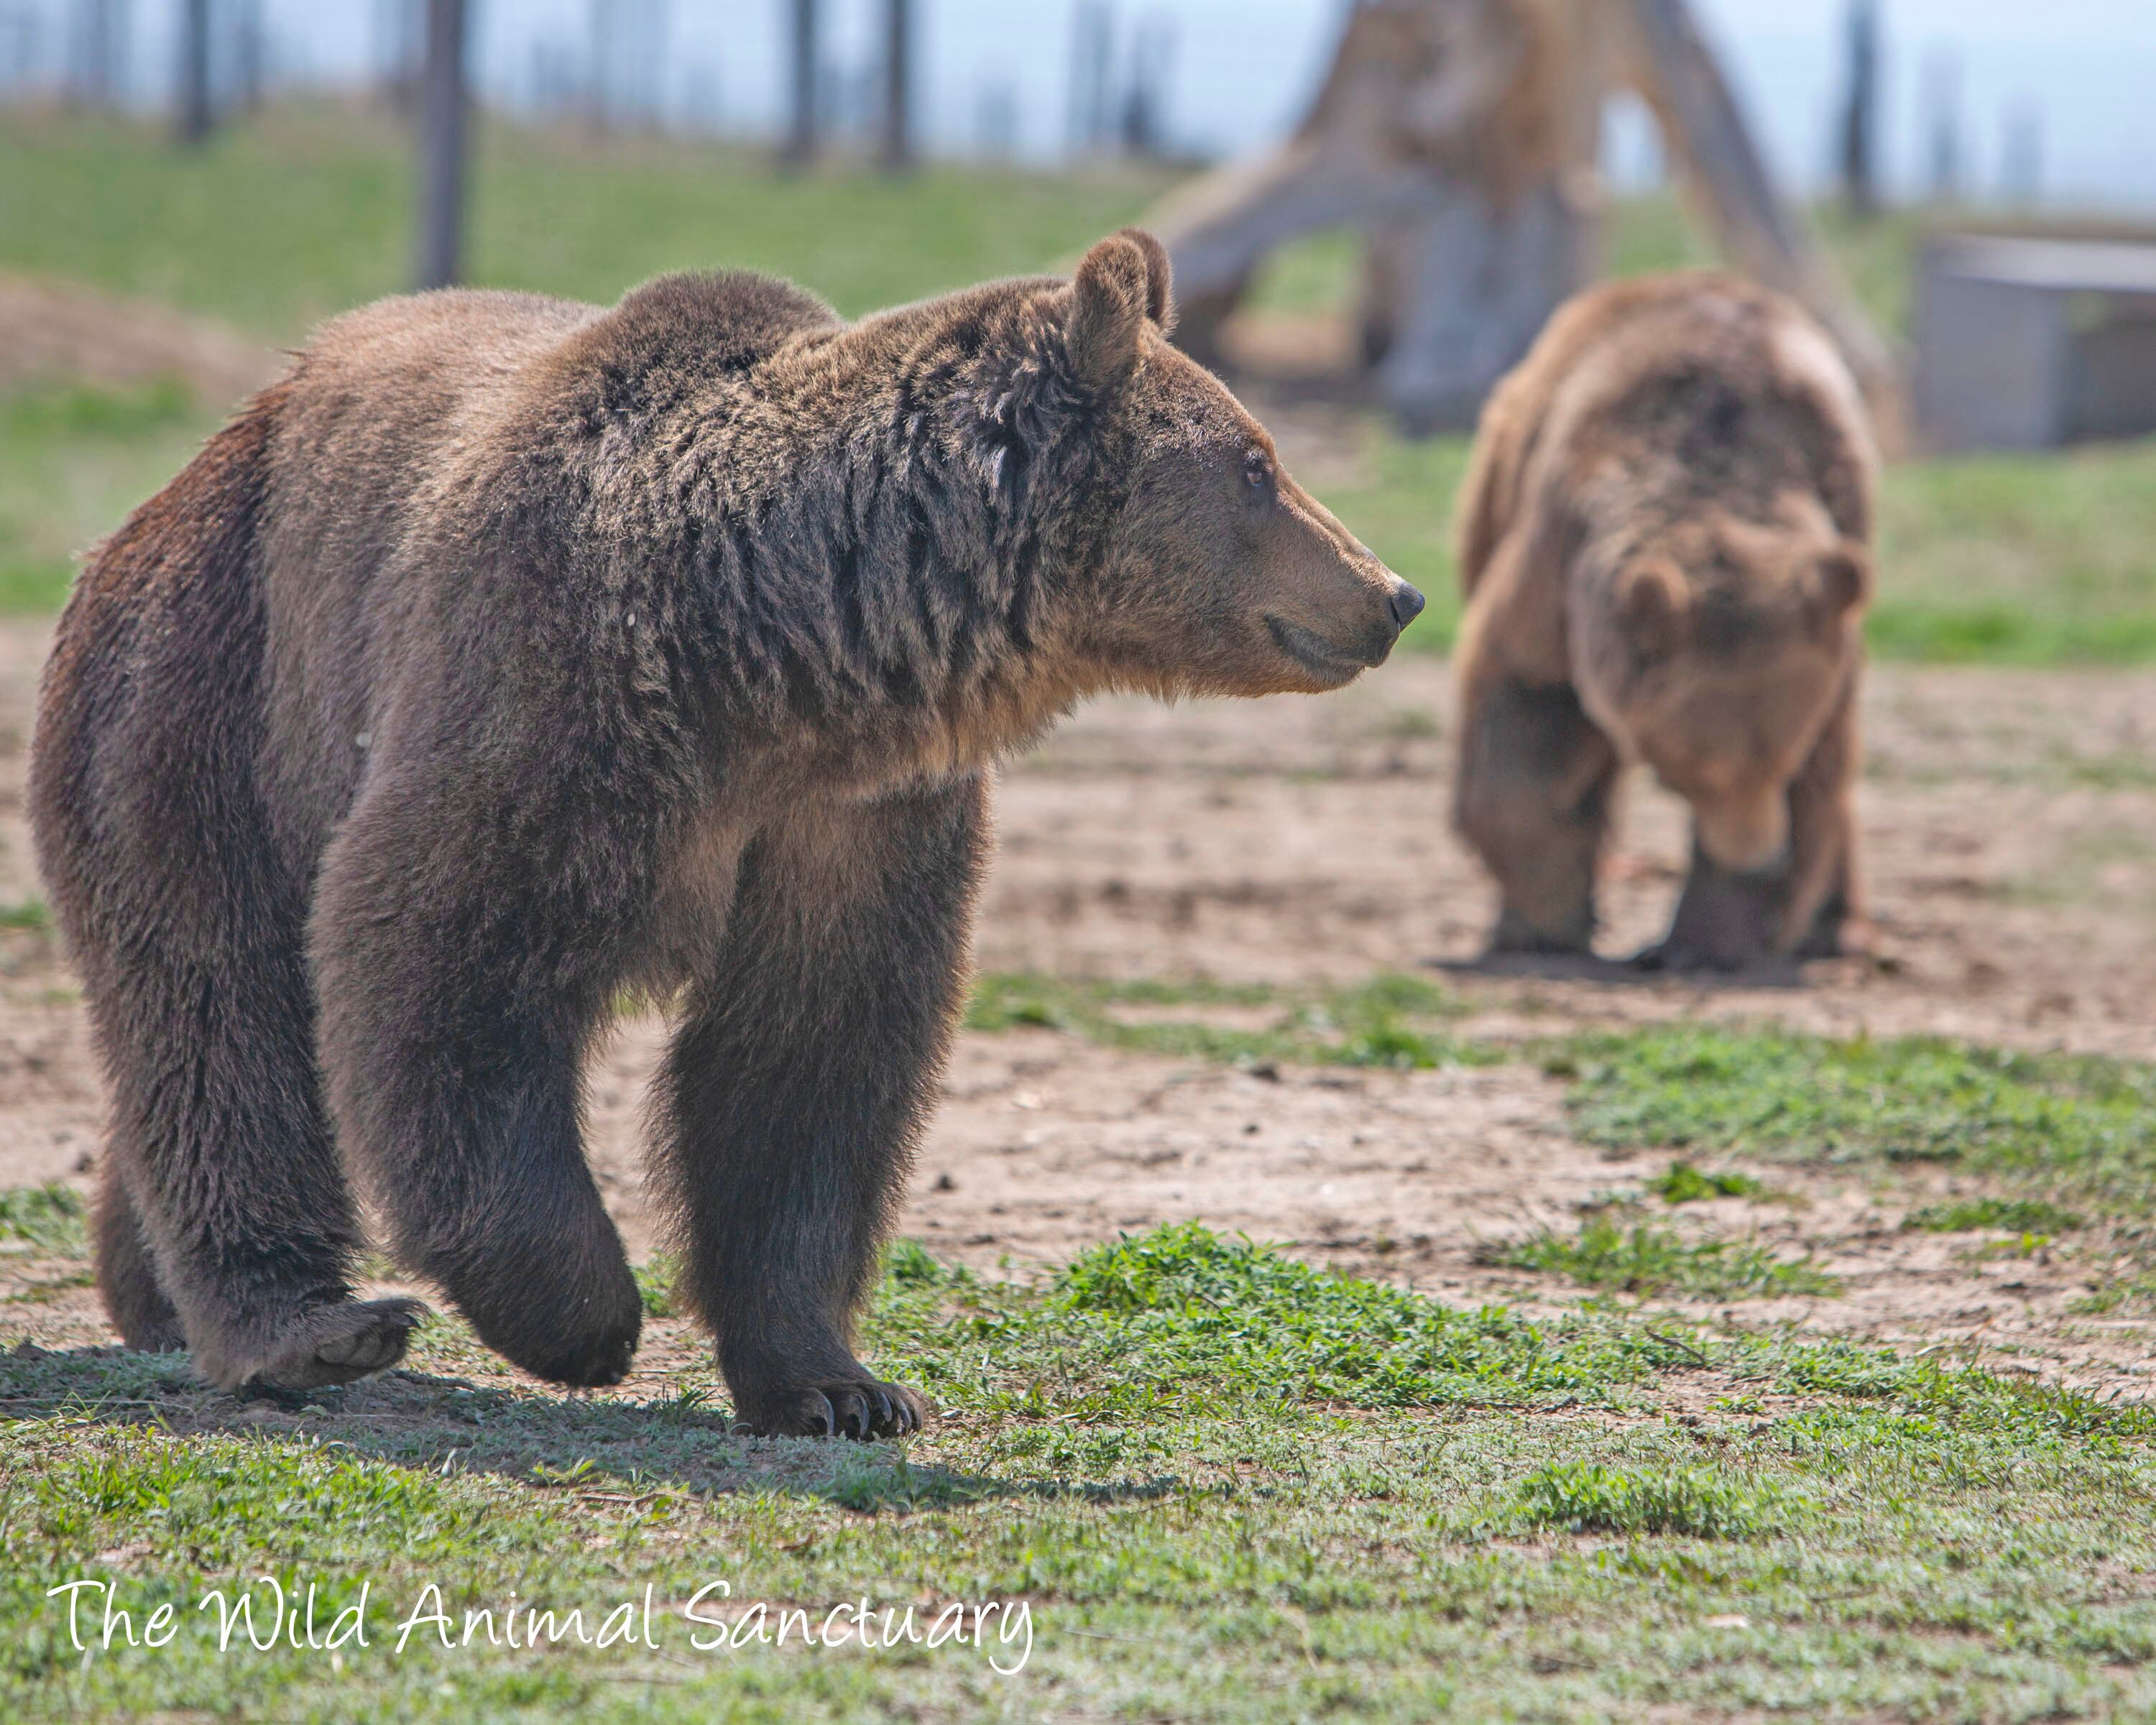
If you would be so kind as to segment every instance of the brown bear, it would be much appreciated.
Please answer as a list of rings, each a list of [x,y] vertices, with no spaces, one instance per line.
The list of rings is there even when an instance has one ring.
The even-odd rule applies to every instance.
[[[1486,405],[1460,506],[1460,568],[1468,601],[1456,661],[1461,713],[1455,823],[1496,875],[1503,894],[1493,952],[1586,952],[1596,928],[1594,881],[1620,764],[1641,760],[1691,808],[1691,870],[1666,939],[1638,957],[1652,967],[1720,968],[1831,952],[1855,942],[1861,911],[1851,793],[1858,762],[1856,710],[1876,454],[1858,389],[1825,335],[1792,303],[1727,275],[1687,274],[1602,285],[1569,301]]]
[[[1093,247],[1073,278],[1007,280],[848,324],[793,286],[742,273],[667,276],[604,309],[521,295],[454,290],[382,302],[339,319],[92,557],[64,613],[42,688],[30,795],[40,861],[90,1004],[112,1105],[96,1249],[103,1297],[131,1346],[187,1348],[215,1384],[295,1389],[352,1379],[400,1358],[418,1307],[352,1296],[361,1230],[349,1173],[378,1207],[400,1261],[438,1282],[488,1344],[542,1378],[578,1386],[619,1380],[639,1336],[639,1291],[580,1150],[580,1060],[625,988],[670,1000],[677,1024],[655,1102],[654,1178],[678,1219],[686,1295],[711,1327],[739,1418],[757,1432],[892,1435],[915,1426],[922,1404],[858,1362],[850,1331],[947,1055],[988,832],[988,768],[1095,690],[1246,696],[1336,689],[1382,660],[1422,601],[1280,470],[1271,440],[1215,379],[1172,348],[1165,254],[1135,230]]]

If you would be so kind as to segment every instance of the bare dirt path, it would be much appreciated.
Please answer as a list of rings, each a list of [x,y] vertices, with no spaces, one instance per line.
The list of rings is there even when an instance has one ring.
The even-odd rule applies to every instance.
[[[1193,1217],[1453,1298],[1568,1298],[1574,1292],[1476,1263],[1481,1242],[1573,1219],[1581,1202],[1655,1172],[1667,1157],[1609,1158],[1567,1133],[1559,1085],[1527,1064],[1424,1073],[1285,1070],[1274,1076],[1108,1050],[1043,1029],[964,1037],[901,1225],[942,1255],[989,1269],[1048,1263],[1117,1232]],[[1310,984],[1471,959],[1491,913],[1491,893],[1445,825],[1450,696],[1441,662],[1408,655],[1342,696],[1168,708],[1116,701],[1091,708],[1006,775],[999,804],[1002,846],[981,917],[979,958],[986,969]],[[1839,1034],[1927,1031],[2016,1046],[2156,1056],[2156,676],[1880,668],[1872,679],[1863,813],[1881,955],[1813,967],[1796,988],[1489,976],[1445,968],[1441,978],[1468,1004],[1462,1034],[1520,1038],[1684,1014],[1773,1021]],[[2146,1323],[2071,1317],[2083,1273],[2043,1257],[1974,1263],[1948,1239],[1898,1231],[1897,1204],[1858,1176],[1777,1175],[1802,1202],[1728,1218],[1768,1244],[1814,1251],[1846,1281],[1844,1297],[1747,1304],[1748,1321],[1789,1320],[1919,1346],[1972,1347],[2140,1395],[2155,1347]],[[0,932],[0,1186],[89,1178],[100,1107],[80,1004],[47,936]],[[638,1169],[639,1105],[664,1026],[639,1019],[614,1035],[591,1073],[593,1160],[634,1246],[652,1245]],[[1626,809],[1605,906],[1612,952],[1651,939],[1673,896],[1684,847],[1678,810],[1642,785]],[[37,894],[20,794],[42,628],[0,629],[0,905]],[[42,1337],[89,1341],[102,1327],[86,1290],[59,1289],[37,1307]]]

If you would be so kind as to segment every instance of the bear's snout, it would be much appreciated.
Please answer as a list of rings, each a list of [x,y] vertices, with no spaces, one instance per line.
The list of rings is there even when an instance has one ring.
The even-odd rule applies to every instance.
[[[1778,869],[1785,862],[1789,834],[1789,807],[1786,794],[1779,785],[1767,785],[1748,794],[1694,799],[1693,810],[1697,834],[1702,849],[1718,866],[1736,875],[1763,874]]]
[[[1397,632],[1404,630],[1424,610],[1428,602],[1419,590],[1395,577],[1389,601],[1389,608]]]

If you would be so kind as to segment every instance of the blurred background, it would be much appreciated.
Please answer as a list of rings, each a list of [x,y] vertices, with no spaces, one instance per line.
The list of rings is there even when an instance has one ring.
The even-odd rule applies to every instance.
[[[323,316],[381,295],[451,280],[607,300],[659,270],[735,264],[786,274],[851,315],[995,275],[1065,266],[1089,239],[1128,220],[1153,223],[1175,250],[1189,346],[1220,367],[1278,433],[1299,475],[1435,601],[1412,639],[1442,651],[1455,623],[1448,519],[1475,404],[1563,295],[1597,275],[1728,260],[1803,298],[1843,342],[1898,454],[1885,503],[1886,584],[1871,634],[1886,656],[2061,665],[2156,658],[2156,27],[2142,0],[0,0],[0,609],[33,618],[64,597],[77,552],[176,470],[208,429]]]

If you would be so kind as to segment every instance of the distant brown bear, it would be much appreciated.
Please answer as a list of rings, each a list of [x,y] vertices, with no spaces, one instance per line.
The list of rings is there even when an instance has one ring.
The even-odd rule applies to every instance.
[[[986,768],[1094,690],[1248,696],[1334,689],[1383,659],[1421,601],[1279,470],[1270,439],[1216,381],[1170,347],[1165,255],[1135,231],[1095,246],[1074,278],[999,282],[849,325],[794,288],[743,274],[664,277],[607,310],[507,293],[449,292],[385,302],[341,318],[94,556],[66,611],[43,686],[31,793],[40,860],[88,995],[112,1095],[97,1268],[108,1309],[131,1345],[187,1348],[215,1383],[300,1388],[351,1379],[400,1358],[418,1307],[351,1295],[360,1231],[347,1168],[382,1209],[400,1260],[439,1282],[489,1344],[535,1374],[572,1385],[619,1379],[639,1335],[639,1291],[580,1151],[580,1060],[625,987],[674,1000],[679,1022],[659,1093],[655,1178],[679,1217],[686,1292],[709,1325],[740,1417],[758,1432],[902,1433],[922,1405],[855,1359],[850,1327],[937,1081],[966,979],[971,914],[988,833]]]
[[[1503,890],[1494,951],[1586,952],[1596,927],[1594,880],[1620,762],[1641,759],[1692,808],[1691,870],[1666,938],[1640,959],[1672,968],[1733,968],[1756,958],[1832,953],[1853,937],[1861,912],[1851,788],[1858,765],[1856,710],[1876,454],[1858,392],[1826,338],[1794,305],[1727,275],[1686,275],[1601,286],[1570,301],[1487,405],[1461,502],[1460,567],[1469,603],[1457,659],[1462,716],[1455,819]]]

